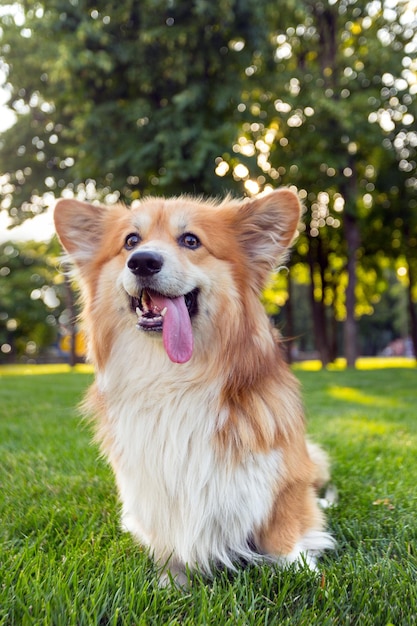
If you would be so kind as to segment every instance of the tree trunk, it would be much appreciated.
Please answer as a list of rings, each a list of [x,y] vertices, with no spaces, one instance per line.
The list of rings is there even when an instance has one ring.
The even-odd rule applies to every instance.
[[[336,310],[336,300],[335,291],[336,287],[333,283],[332,287],[333,291],[332,312],[332,316],[330,328],[330,356],[331,362],[335,361],[338,355],[338,336],[337,334],[338,328]]]
[[[319,266],[321,285],[321,297],[319,303],[319,314],[321,322],[325,357],[327,361],[326,365],[334,360],[332,352],[332,348],[331,337],[332,335],[326,308],[325,300],[326,296],[326,291],[329,286],[326,275],[326,271],[328,267],[328,251],[326,243],[320,235],[317,239],[317,259]]]
[[[356,300],[355,296],[356,280],[357,253],[360,243],[360,236],[359,229],[356,217],[351,212],[347,211],[344,217],[344,227],[347,246],[347,262],[348,284],[346,290],[346,318],[344,326],[344,349],[346,361],[348,367],[355,367],[356,361],[358,355],[357,334],[357,328],[355,316],[355,304]]]
[[[309,237],[308,259],[310,274],[310,299],[312,311],[315,345],[320,357],[323,367],[325,367],[329,362],[329,353],[326,334],[326,321],[323,312],[322,302],[317,301],[315,295],[315,254],[313,248],[313,238]],[[322,289],[324,289],[324,285],[322,285]]]
[[[413,301],[412,294],[413,288],[415,284],[415,280],[414,271],[411,264],[407,258],[408,269],[408,273],[409,281],[407,291],[408,306],[408,310],[410,326],[410,332],[413,348],[415,358],[417,359],[417,316],[415,303]]]

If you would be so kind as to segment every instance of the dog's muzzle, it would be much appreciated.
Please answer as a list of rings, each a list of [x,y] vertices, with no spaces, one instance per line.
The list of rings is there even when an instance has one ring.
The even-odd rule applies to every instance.
[[[133,253],[127,261],[127,267],[138,278],[139,296],[130,296],[130,307],[138,315],[137,327],[143,331],[162,332],[164,347],[171,361],[178,363],[184,363],[191,358],[193,350],[193,334],[191,320],[198,312],[198,292],[197,288],[188,293],[175,296],[165,294],[154,288],[158,283],[158,275],[164,265],[164,257],[158,252],[151,250],[140,250]]]

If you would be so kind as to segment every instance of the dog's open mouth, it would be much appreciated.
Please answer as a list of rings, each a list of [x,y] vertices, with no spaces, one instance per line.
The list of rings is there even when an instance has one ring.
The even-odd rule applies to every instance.
[[[139,297],[130,297],[131,309],[138,315],[137,327],[145,331],[162,332],[164,347],[170,359],[177,363],[183,363],[191,359],[193,348],[193,337],[191,319],[198,311],[198,288],[182,296],[171,298],[154,291],[142,289]]]

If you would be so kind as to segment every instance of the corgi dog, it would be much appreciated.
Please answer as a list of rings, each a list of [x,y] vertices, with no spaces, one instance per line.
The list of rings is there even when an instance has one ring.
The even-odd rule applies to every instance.
[[[60,198],[55,209],[56,231],[76,270],[83,303],[83,320],[88,342],[88,358],[95,366],[95,382],[86,396],[85,411],[94,416],[98,441],[113,469],[121,502],[123,527],[151,552],[161,570],[161,584],[173,582],[183,586],[194,569],[210,576],[216,567],[235,568],[238,563],[270,561],[283,565],[298,561],[314,567],[317,556],[334,545],[316,498],[316,490],[329,478],[326,453],[306,440],[304,415],[297,382],[282,355],[279,338],[260,303],[260,293],[272,269],[285,258],[301,217],[298,197],[286,188],[255,199],[212,201],[185,196],[169,199],[147,197],[132,209],[121,205],[109,207]]]

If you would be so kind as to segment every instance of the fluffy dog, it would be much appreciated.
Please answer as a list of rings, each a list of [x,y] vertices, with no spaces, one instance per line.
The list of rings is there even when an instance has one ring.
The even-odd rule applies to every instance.
[[[119,205],[109,208],[66,199],[58,200],[55,212],[56,231],[77,271],[83,302],[83,318],[89,344],[88,357],[95,366],[96,378],[86,400],[87,411],[95,416],[98,440],[113,469],[121,501],[123,524],[141,544],[148,546],[162,570],[161,580],[185,584],[187,568],[209,574],[218,566],[234,567],[235,563],[267,560],[284,564],[299,560],[313,566],[318,555],[333,545],[316,498],[316,488],[328,477],[326,456],[318,447],[306,442],[303,412],[296,380],[283,359],[279,343],[260,302],[259,295],[272,268],[285,257],[301,216],[298,198],[289,190],[283,189],[253,200],[204,201],[190,197],[144,199],[134,210]]]

